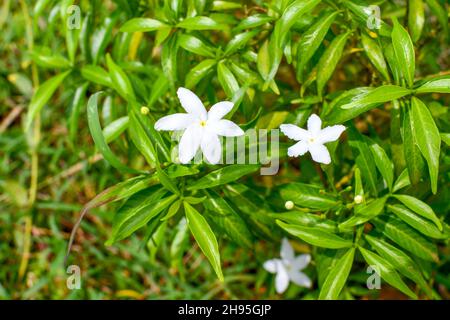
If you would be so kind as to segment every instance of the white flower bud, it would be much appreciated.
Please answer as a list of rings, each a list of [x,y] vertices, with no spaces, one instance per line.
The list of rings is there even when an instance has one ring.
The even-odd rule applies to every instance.
[[[149,114],[149,110],[150,111],[148,107],[144,106],[142,106],[140,110],[141,114],[145,115]]]
[[[291,201],[286,201],[285,204],[285,208],[288,210],[292,210],[294,207],[294,203]]]
[[[363,196],[361,195],[356,195],[354,199],[354,201],[357,205],[358,204],[362,203],[363,200]]]

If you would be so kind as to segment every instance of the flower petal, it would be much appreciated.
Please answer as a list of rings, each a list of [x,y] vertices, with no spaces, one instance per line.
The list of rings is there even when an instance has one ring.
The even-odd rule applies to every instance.
[[[195,124],[188,127],[183,134],[180,140],[179,145],[179,154],[178,156],[181,163],[185,164],[191,161],[194,157],[199,147],[202,140],[203,133],[203,129],[198,125]]]
[[[309,139],[310,135],[307,130],[301,128],[295,125],[291,124],[284,124],[280,125],[280,130],[287,136],[291,139],[299,141],[300,140],[305,140]]]
[[[208,120],[219,120],[223,118],[224,116],[230,112],[234,105],[232,102],[224,101],[216,103],[212,106],[208,112]]]
[[[236,136],[240,136],[244,134],[244,131],[237,125],[233,122],[229,120],[221,119],[223,120],[208,122],[208,127],[212,130],[217,134],[223,136],[232,137]]]
[[[289,284],[289,276],[286,270],[283,265],[279,261],[277,269],[277,274],[275,280],[275,284],[276,292],[280,294],[284,292],[287,288]]]
[[[289,273],[289,277],[291,281],[299,286],[310,288],[312,285],[312,283],[308,276],[302,272],[298,271],[292,271]]]
[[[287,238],[283,238],[282,240],[281,249],[280,255],[283,260],[287,260],[290,261],[294,260],[294,250]]]
[[[277,268],[279,259],[272,259],[270,260],[266,260],[268,261],[264,262],[263,266],[265,270],[271,273],[275,273],[277,272]]]
[[[316,135],[320,133],[322,123],[321,119],[315,114],[313,114],[308,118],[307,125],[309,133],[315,136]]]
[[[174,114],[166,116],[160,119],[156,122],[154,126],[156,130],[172,131],[179,130],[183,130],[193,123],[194,119],[193,115],[182,113],[176,113],[178,114]]]
[[[333,125],[335,126],[330,126],[325,128],[320,131],[318,138],[318,142],[322,144],[333,141],[337,140],[342,133],[346,128],[345,126],[341,125]]]
[[[295,270],[301,270],[305,268],[310,262],[311,260],[311,256],[308,254],[303,254],[298,256],[293,260],[293,261],[292,265]]]
[[[313,160],[319,163],[328,164],[331,162],[330,154],[325,146],[321,144],[314,144],[309,147],[309,150],[311,154]]]
[[[222,154],[222,150],[221,143],[219,138],[216,133],[211,132],[210,133],[209,130],[204,133],[201,143],[201,148],[204,155],[209,163],[213,164],[217,164],[221,159]]]
[[[308,150],[308,146],[307,142],[303,141],[300,141],[288,148],[288,156],[293,157],[297,157],[305,154]]]
[[[177,91],[178,97],[182,106],[189,114],[193,115],[202,120],[207,120],[207,113],[205,108],[203,104],[199,98],[191,91],[185,88],[180,87]]]

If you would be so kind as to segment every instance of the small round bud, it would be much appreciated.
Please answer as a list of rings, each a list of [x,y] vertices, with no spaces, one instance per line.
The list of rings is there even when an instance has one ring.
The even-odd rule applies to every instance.
[[[357,205],[358,204],[362,203],[363,199],[363,196],[361,195],[357,195],[356,197],[355,195],[354,201]]]
[[[141,114],[145,115],[149,114],[150,111],[148,107],[144,106],[142,106],[140,110]]]
[[[375,38],[373,39],[378,38],[378,34],[372,31],[369,32],[370,37]]]
[[[294,207],[294,203],[291,201],[286,201],[285,204],[285,208],[288,210],[292,210]]]

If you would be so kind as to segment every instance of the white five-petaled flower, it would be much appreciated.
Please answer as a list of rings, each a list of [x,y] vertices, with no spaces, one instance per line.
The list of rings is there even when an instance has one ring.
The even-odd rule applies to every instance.
[[[222,118],[233,109],[233,103],[225,101],[214,104],[208,112],[199,98],[191,91],[185,88],[178,88],[177,94],[181,104],[187,113],[179,113],[166,116],[158,120],[155,124],[155,129],[169,131],[185,130],[179,143],[179,159],[181,163],[189,163],[194,157],[199,147],[210,164],[215,164],[220,161],[222,153],[222,148],[219,136],[224,136],[229,137],[240,136],[244,134],[243,130],[233,122]]]
[[[295,157],[303,155],[309,151],[314,161],[325,164],[329,164],[331,160],[328,150],[323,144],[337,140],[341,134],[345,130],[345,126],[341,125],[337,125],[331,126],[321,129],[322,123],[321,119],[316,114],[312,114],[308,119],[307,124],[308,131],[292,124],[282,124],[280,127],[281,131],[291,139],[299,141],[288,149],[288,156]]]
[[[287,288],[290,281],[300,286],[310,288],[312,284],[310,279],[302,271],[309,263],[312,257],[308,254],[303,254],[296,257],[293,249],[289,242],[286,238],[283,237],[280,255],[282,259],[272,259],[265,262],[263,266],[269,273],[276,273],[275,286],[277,293],[283,293]]]

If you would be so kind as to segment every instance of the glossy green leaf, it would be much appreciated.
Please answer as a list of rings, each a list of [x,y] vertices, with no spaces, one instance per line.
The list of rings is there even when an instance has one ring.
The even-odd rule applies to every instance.
[[[349,103],[341,106],[342,109],[346,109],[357,108],[364,105],[371,104],[376,105],[380,104],[401,98],[412,93],[409,89],[394,85],[384,85],[374,89],[363,95],[361,95],[354,99]]]
[[[334,38],[321,57],[318,63],[317,68],[317,91],[320,97],[322,94],[322,92],[326,84],[331,77],[335,70],[342,56],[343,51],[348,38],[350,34],[348,32],[338,36]]]
[[[408,0],[408,28],[411,34],[411,37],[414,42],[418,41],[421,35],[425,21],[425,14],[423,0]]]
[[[392,192],[395,192],[411,184],[409,176],[408,171],[407,169],[404,169],[395,182],[394,185]]]
[[[280,195],[284,201],[292,201],[298,206],[321,210],[327,210],[337,208],[340,204],[339,200],[334,196],[325,192],[320,187],[308,184],[298,183],[291,183],[280,186]]]
[[[135,94],[132,86],[130,81],[128,77],[121,67],[118,66],[112,59],[109,54],[106,57],[108,67],[110,76],[114,87],[117,91],[123,98],[127,100],[131,98],[131,99],[135,99]]]
[[[381,214],[383,211],[387,197],[378,198],[373,200],[365,205],[358,206],[355,210],[355,214],[345,221],[339,224],[339,229],[342,230],[348,229],[355,226],[366,222]]]
[[[419,94],[422,93],[450,93],[450,78],[446,77],[447,78],[443,78],[433,79],[428,81],[418,87],[415,91],[415,92]]]
[[[98,66],[90,65],[86,65],[81,69],[81,73],[84,78],[89,81],[98,84],[108,87],[113,87],[113,84],[111,78],[108,73],[107,71],[106,71],[102,68]]]
[[[431,188],[434,195],[437,191],[437,186],[439,166],[440,145],[441,143],[439,131],[427,106],[420,100],[412,96],[411,105],[412,110],[411,114],[413,126],[413,134],[418,147],[426,160],[428,165],[429,172],[431,183]]]
[[[216,63],[217,62],[213,59],[205,59],[197,65],[191,69],[187,75],[186,76],[186,87],[191,89],[195,87],[210,71],[215,65]]]
[[[406,285],[390,263],[386,260],[373,252],[368,250],[361,247],[357,247],[363,256],[369,266],[374,266],[374,268],[382,279],[408,296],[413,299],[417,299],[417,295]]]
[[[305,227],[291,224],[287,224],[277,219],[276,223],[283,229],[290,234],[297,237],[310,244],[315,246],[334,249],[345,248],[350,247],[353,245],[352,241],[342,238],[336,235],[321,228],[313,227]]]
[[[179,37],[179,38],[178,42],[180,46],[186,50],[199,55],[202,56],[213,58],[215,57],[214,49],[210,47],[205,44],[199,39],[191,35],[183,34]]]
[[[255,30],[251,31],[242,33],[236,35],[230,40],[225,48],[224,55],[230,55],[235,53],[243,47],[254,37],[259,33],[259,30]]]
[[[219,30],[224,28],[224,25],[221,24],[217,22],[209,17],[203,16],[197,16],[193,17],[187,18],[177,24],[177,27],[189,30]]]
[[[270,22],[274,20],[274,18],[266,15],[264,14],[257,14],[246,17],[245,19],[241,20],[234,30],[236,32],[242,31],[242,30],[254,28],[265,24]]]
[[[392,196],[401,202],[410,209],[422,216],[434,222],[441,232],[443,228],[441,222],[436,215],[433,210],[429,205],[422,201],[414,197],[407,195],[403,195],[397,194]]]
[[[145,32],[154,31],[162,28],[167,26],[165,24],[158,20],[153,19],[149,18],[134,18],[130,20],[129,20],[124,24],[121,26],[120,31],[123,32]]]
[[[394,24],[392,34],[392,42],[396,60],[399,68],[408,86],[412,87],[414,83],[415,63],[415,58],[414,47],[411,39],[408,33],[404,27],[395,19],[393,21]]]
[[[370,37],[363,31],[361,34],[361,41],[364,50],[368,57],[370,61],[381,74],[384,78],[384,79],[389,81],[390,79],[388,68],[384,56],[382,49],[378,42]]]
[[[194,190],[210,188],[229,183],[229,182],[233,182],[246,175],[252,174],[261,167],[258,165],[243,165],[237,164],[235,165],[230,165],[216,170],[206,175],[190,184],[187,189],[190,190]]]
[[[208,259],[220,281],[224,280],[221,267],[220,259],[220,255],[218,245],[216,238],[211,228],[204,217],[193,207],[184,201],[184,206],[186,214],[186,218],[188,223],[189,228],[191,232],[199,246],[202,251]]]
[[[336,263],[334,267],[330,271],[327,276],[321,288],[319,295],[319,300],[334,300],[338,299],[340,293],[346,282],[352,266],[354,258],[355,248],[350,248]]]
[[[103,134],[105,138],[106,143],[109,143],[113,141],[117,138],[128,128],[129,122],[129,118],[128,116],[124,116],[117,119],[112,122],[106,126],[103,130]]]
[[[31,126],[33,120],[43,107],[50,99],[63,81],[70,73],[70,70],[53,77],[46,81],[41,85],[37,89],[33,95],[29,105],[26,120],[25,126],[25,130],[28,131]]]
[[[217,71],[218,73],[218,79],[221,85],[228,97],[232,98],[239,89],[239,85],[236,79],[233,74],[230,70],[226,65],[224,61],[221,61],[218,65]]]
[[[290,224],[294,225],[298,225],[308,227],[317,227],[333,233],[337,231],[337,224],[333,220],[324,218],[316,214],[308,213],[300,211],[293,211],[278,213],[269,214],[269,216],[275,219],[281,220]]]

